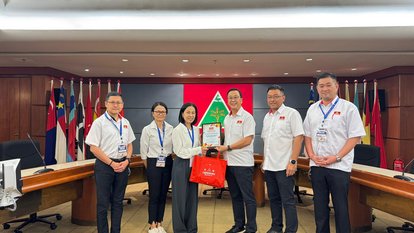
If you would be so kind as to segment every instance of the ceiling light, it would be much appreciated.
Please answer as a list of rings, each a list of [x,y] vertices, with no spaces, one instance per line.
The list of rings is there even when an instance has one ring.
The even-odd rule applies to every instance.
[[[220,76],[220,74],[216,73],[218,74],[215,74],[216,77]]]
[[[285,71],[284,75],[288,75],[290,73],[286,72]]]
[[[254,76],[258,75],[256,74],[258,73],[254,73],[254,72],[249,75]]]
[[[250,59],[245,59],[242,61],[246,63],[250,62]]]
[[[316,70],[317,73],[320,73],[322,71],[320,70]]]
[[[118,72],[121,74],[122,74],[125,72],[123,71]]]
[[[85,72],[89,72],[91,70],[89,68],[85,68],[84,70]]]
[[[156,74],[154,73],[150,73],[150,76],[154,76]]]
[[[307,58],[306,61],[309,61],[307,62],[314,60],[311,58]]]
[[[233,74],[233,76],[240,76],[238,75],[240,74],[237,73]]]
[[[179,76],[182,77],[187,75],[187,74],[180,72],[182,73],[178,73]]]
[[[204,74],[199,74],[196,76],[200,77]]]
[[[128,62],[130,60],[126,59],[122,59],[122,62]]]
[[[188,63],[190,61],[187,59],[183,59],[182,62],[184,63]]]
[[[357,70],[357,68],[353,68],[350,70],[355,71]]]

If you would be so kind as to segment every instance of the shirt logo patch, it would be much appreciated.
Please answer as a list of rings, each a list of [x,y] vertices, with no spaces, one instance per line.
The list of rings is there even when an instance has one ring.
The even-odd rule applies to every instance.
[[[332,120],[336,114],[337,115],[340,116],[341,112],[339,111],[335,111],[332,116]]]
[[[126,125],[124,125],[123,128],[128,128],[128,126]]]
[[[237,120],[236,124],[242,124],[244,122],[241,120]]]
[[[285,120],[285,116],[281,116],[280,115],[279,120]]]

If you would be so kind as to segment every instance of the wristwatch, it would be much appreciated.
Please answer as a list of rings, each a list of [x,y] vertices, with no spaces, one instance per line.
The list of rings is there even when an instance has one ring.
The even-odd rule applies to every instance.
[[[295,165],[297,161],[295,160],[290,160],[290,163],[294,165],[294,163]]]
[[[228,152],[232,151],[232,147],[231,149],[230,145],[227,145],[227,151],[230,151]]]
[[[342,158],[338,155],[336,155],[336,162],[341,162]]]

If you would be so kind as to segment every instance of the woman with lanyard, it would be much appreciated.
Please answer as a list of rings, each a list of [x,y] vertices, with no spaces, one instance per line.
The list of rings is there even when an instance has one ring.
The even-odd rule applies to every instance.
[[[157,232],[164,233],[166,232],[162,225],[164,214],[167,194],[171,179],[172,161],[171,152],[172,154],[172,135],[173,127],[165,121],[168,109],[165,103],[161,102],[155,102],[151,109],[153,120],[150,124],[143,128],[140,141],[140,146],[141,158],[143,159],[146,170],[149,189],[149,202],[148,206],[149,224],[149,233],[153,233]]]
[[[198,191],[198,184],[190,182],[189,179],[192,165],[193,157],[206,151],[200,147],[199,133],[199,129],[193,125],[197,122],[197,107],[192,103],[185,103],[180,110],[178,119],[180,123],[173,131],[173,151],[178,156],[174,159],[172,173],[172,186],[173,190],[172,205],[172,211],[173,229],[174,233],[194,233],[198,231],[197,226]]]

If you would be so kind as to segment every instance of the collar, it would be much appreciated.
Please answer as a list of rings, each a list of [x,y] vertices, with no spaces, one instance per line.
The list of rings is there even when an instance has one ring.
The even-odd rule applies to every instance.
[[[277,113],[281,114],[284,110],[286,107],[283,103],[282,104],[279,108],[279,109],[274,112],[273,113],[271,109],[269,109],[269,114],[272,114],[273,115]]]
[[[236,114],[235,116],[241,116],[244,110],[243,107],[240,107],[240,108]],[[233,116],[231,110],[229,113],[229,116]]]
[[[320,101],[320,105],[324,105],[322,106],[327,107],[332,106],[333,102],[334,104],[335,102],[339,97],[337,96],[326,106],[323,104],[323,100]]]
[[[123,118],[119,113],[118,115],[118,121],[113,118],[108,112],[107,110],[106,113],[113,121],[117,122]]]

